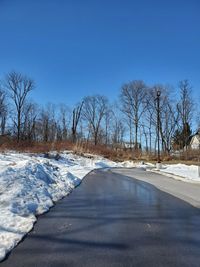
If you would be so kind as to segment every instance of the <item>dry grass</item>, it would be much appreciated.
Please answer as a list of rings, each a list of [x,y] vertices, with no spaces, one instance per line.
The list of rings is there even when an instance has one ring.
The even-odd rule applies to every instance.
[[[13,140],[9,140],[9,142],[6,142],[0,145],[0,151],[3,152],[8,150],[12,150],[20,152],[37,153],[47,153],[51,151],[59,151],[57,152],[64,150],[73,150],[73,144],[70,142],[54,142],[56,143],[48,142],[32,142],[32,143],[24,141],[19,142],[19,143]]]
[[[161,154],[161,159],[162,163],[169,164],[175,164],[182,163],[188,165],[194,164],[195,165],[199,164],[200,158],[200,154],[199,150],[189,150],[182,152],[177,155]],[[157,161],[157,156],[155,155],[145,156],[145,160],[147,160],[152,163],[156,163]]]
[[[110,147],[103,145],[95,145],[90,142],[78,142],[74,143],[70,141],[50,142],[32,142],[32,143],[24,141],[19,143],[14,140],[8,138],[3,140],[0,144],[0,151],[4,152],[8,150],[14,150],[19,152],[36,153],[47,153],[51,151],[57,151],[58,153],[65,150],[70,150],[77,154],[82,155],[86,153],[92,154],[99,155],[114,161],[118,161],[118,162],[127,160],[142,161],[146,161],[154,163],[157,162],[157,157],[154,153],[148,154],[150,153],[144,153],[142,154],[140,150],[135,151],[128,149],[122,149]],[[161,157],[163,163],[171,164],[174,163],[197,164],[200,156],[199,151],[189,150],[186,153],[186,151],[177,156],[173,156],[166,154],[162,154]]]
[[[92,154],[99,155],[104,157],[115,161],[134,160],[141,160],[141,151],[132,151],[128,149],[127,150],[117,149],[103,145],[95,145],[90,142],[78,142],[74,143],[69,141],[51,142],[32,142],[32,143],[24,141],[19,142],[19,143],[14,140],[9,140],[4,140],[0,145],[0,151],[3,152],[10,150],[21,152],[34,153],[47,153],[51,151],[55,151],[59,152],[61,151],[68,150],[72,151],[77,154],[82,155],[86,153]]]

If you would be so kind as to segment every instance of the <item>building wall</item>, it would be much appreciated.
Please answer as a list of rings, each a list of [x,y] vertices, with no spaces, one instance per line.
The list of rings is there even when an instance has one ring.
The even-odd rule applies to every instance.
[[[194,136],[191,141],[191,148],[194,149],[199,149],[200,141],[197,136]]]

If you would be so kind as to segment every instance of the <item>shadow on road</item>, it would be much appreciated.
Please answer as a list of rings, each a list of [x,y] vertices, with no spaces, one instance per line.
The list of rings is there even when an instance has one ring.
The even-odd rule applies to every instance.
[[[200,246],[200,211],[186,203],[166,193],[160,191],[150,184],[136,180],[127,176],[124,176],[107,171],[108,172],[98,171],[93,172],[86,177],[80,186],[67,197],[60,201],[47,213],[39,217],[39,219],[33,230],[17,248],[13,251],[8,259],[1,264],[2,266],[42,266],[149,266],[199,266],[200,258],[199,248]]]

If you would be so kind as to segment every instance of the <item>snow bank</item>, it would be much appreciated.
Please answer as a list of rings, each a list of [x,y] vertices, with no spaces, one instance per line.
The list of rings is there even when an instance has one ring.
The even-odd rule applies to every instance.
[[[154,167],[154,165],[150,163],[140,162],[129,161],[125,161],[121,163],[120,162],[121,167],[130,168],[140,168],[147,169],[149,167]]]
[[[27,233],[32,229],[33,225],[36,220],[36,216],[45,212],[58,200],[67,195],[75,186],[79,184],[82,178],[93,169],[105,167],[118,167],[117,163],[105,159],[100,157],[86,158],[67,153],[62,153],[58,161],[52,157],[52,159],[48,159],[41,155],[42,156],[14,153],[8,153],[4,154],[0,154],[0,261],[4,259],[5,256],[23,237]]]
[[[185,181],[192,182],[200,182],[200,180],[198,166],[192,165],[189,166],[184,164],[174,164],[170,165],[164,165],[162,170],[161,168],[160,171],[161,172],[162,172],[178,176],[180,176],[180,179]]]
[[[146,168],[154,166],[149,163],[137,163],[130,161],[126,161],[121,163],[117,163],[98,156],[87,155],[89,157],[81,157],[68,152],[63,152],[57,161],[55,155],[51,154],[51,158],[46,158],[42,155],[31,155],[11,152],[4,154],[0,154],[0,262],[6,255],[32,228],[36,220],[36,216],[45,212],[57,201],[71,192],[74,187],[78,185],[83,177],[92,170],[98,168],[121,167],[126,167],[131,168],[135,167]],[[200,181],[198,174],[198,166],[188,166],[181,164],[175,165],[167,165],[160,171],[184,177],[187,180]]]

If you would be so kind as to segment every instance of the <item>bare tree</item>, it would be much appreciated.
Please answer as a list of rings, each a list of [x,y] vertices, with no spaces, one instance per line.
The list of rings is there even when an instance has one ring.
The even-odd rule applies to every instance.
[[[8,110],[7,109],[6,99],[6,95],[4,91],[0,88],[0,129],[1,135],[4,135],[5,133],[6,122]]]
[[[81,113],[83,105],[83,101],[82,103],[73,109],[72,118],[72,129],[71,127],[72,133],[72,138],[73,142],[76,142],[77,136],[77,128],[80,121]]]
[[[200,128],[200,112],[198,112],[196,118],[197,129],[199,130]]]
[[[36,104],[33,102],[26,102],[23,108],[22,117],[22,125],[21,138],[25,140],[28,140],[29,142],[37,140],[36,139],[36,133],[37,119],[38,113],[39,113],[37,104]]]
[[[45,108],[42,109],[39,116],[39,120],[37,125],[38,135],[40,132],[40,139],[45,142],[54,142],[56,138],[57,134],[57,125],[55,115],[55,105],[51,103],[48,103]]]
[[[17,141],[19,142],[21,136],[22,120],[22,113],[25,103],[27,97],[30,91],[33,90],[34,86],[34,81],[26,76],[16,72],[10,72],[6,77],[5,85],[8,91],[8,93],[13,102],[16,110],[17,116],[17,121],[15,122],[17,127]]]
[[[121,146],[122,146],[125,130],[125,128],[124,124],[122,120],[116,116],[114,116],[114,120],[112,124],[112,143],[114,147]]]
[[[51,124],[50,119],[51,121],[49,114],[47,110],[43,108],[40,112],[39,119],[37,126],[37,129],[39,140],[42,140],[44,142],[48,142],[49,140],[50,130]]]
[[[191,132],[191,123],[194,105],[194,103],[192,97],[192,88],[189,83],[188,80],[184,80],[179,83],[180,95],[180,100],[178,104],[177,103],[177,108],[180,115],[182,126],[183,136],[182,134],[183,140],[183,146],[187,148],[187,144],[189,136]]]
[[[171,150],[172,145],[172,141],[175,131],[176,131],[179,119],[179,112],[177,112],[175,103],[174,102],[171,98],[170,100],[170,92],[166,89],[168,88],[163,88],[163,94],[161,100],[161,107],[160,114],[161,112],[160,127],[160,133],[162,142],[162,146],[164,151],[169,154]]]
[[[149,132],[148,137],[149,135],[149,150],[151,153],[152,147],[153,136],[156,143],[158,132],[158,122],[159,124],[159,132],[160,140],[162,144],[162,148],[165,152],[170,153],[173,136],[177,127],[179,118],[179,114],[176,109],[176,103],[172,100],[170,87],[161,85],[156,85],[153,87],[148,89],[146,98],[147,104],[147,108],[145,112],[145,115],[142,122],[143,132],[145,135],[145,140],[147,145],[147,132]],[[157,104],[157,91],[160,91],[161,95],[160,96],[160,101],[159,110]],[[159,122],[157,120],[157,115],[159,111]]]
[[[84,101],[83,110],[83,116],[87,122],[88,123],[88,127],[91,128],[94,140],[94,144],[97,145],[98,141],[101,124],[101,123],[103,119],[107,113],[108,109],[108,101],[106,97],[100,95],[96,95],[94,96],[89,96],[84,98],[83,103]]]
[[[105,143],[107,146],[110,142],[110,134],[111,126],[111,122],[114,116],[114,114],[111,108],[109,107],[108,107],[105,113],[104,120],[105,128],[104,126],[105,130],[104,128],[105,136]]]
[[[66,140],[68,138],[69,130],[69,126],[71,122],[71,114],[70,114],[71,112],[69,107],[64,104],[60,104],[59,107],[59,119],[57,121],[57,125],[60,125],[61,134],[61,138],[62,140]]]
[[[143,132],[145,136],[146,147],[146,151],[147,150],[149,154],[150,153],[152,152],[152,141],[154,133],[154,127],[153,127],[155,122],[154,119],[154,111],[150,103],[149,99],[148,98],[148,102],[146,111],[144,115],[143,120],[141,124],[141,125],[143,128]]]
[[[127,117],[129,121],[130,125],[130,130],[131,128],[132,123],[133,124],[135,131],[135,149],[138,149],[138,136],[139,124],[143,114],[146,108],[145,95],[146,97],[146,86],[143,81],[137,80],[135,80],[123,85],[121,89],[121,94],[122,110]]]

